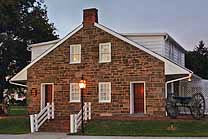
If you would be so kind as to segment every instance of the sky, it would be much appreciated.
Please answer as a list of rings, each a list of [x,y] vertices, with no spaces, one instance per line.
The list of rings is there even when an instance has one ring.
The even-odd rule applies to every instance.
[[[99,17],[99,23],[108,27],[119,33],[151,33],[166,32],[170,35],[180,44],[187,50],[191,50],[197,45],[200,40],[204,40],[204,42],[208,44],[208,0],[45,0],[45,3],[48,8],[48,15],[50,22],[54,23],[54,24],[57,29],[57,33],[61,38],[66,35],[76,27],[82,23],[82,19],[83,9],[90,8],[97,8]]]

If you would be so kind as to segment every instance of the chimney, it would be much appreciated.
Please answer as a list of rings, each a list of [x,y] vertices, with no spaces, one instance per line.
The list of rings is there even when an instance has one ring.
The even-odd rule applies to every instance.
[[[95,22],[98,23],[98,13],[97,15],[98,11],[96,8],[92,8],[90,9],[84,9],[83,12],[83,25],[86,26],[90,26],[94,25]]]

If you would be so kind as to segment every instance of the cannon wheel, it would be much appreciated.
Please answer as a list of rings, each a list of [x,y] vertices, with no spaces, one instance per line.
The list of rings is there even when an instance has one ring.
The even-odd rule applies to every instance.
[[[198,120],[204,117],[205,109],[205,99],[203,95],[201,94],[203,93],[197,93],[192,96],[192,97],[190,109],[191,110],[191,114],[193,118]]]
[[[175,119],[178,115],[178,107],[176,106],[176,102],[175,101],[167,100],[166,103],[166,107],[167,115],[172,118]]]

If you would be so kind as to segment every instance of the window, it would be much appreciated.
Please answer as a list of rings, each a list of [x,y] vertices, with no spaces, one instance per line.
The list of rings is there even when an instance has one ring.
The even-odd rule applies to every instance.
[[[111,43],[100,43],[99,46],[99,63],[102,63],[111,62]]]
[[[79,83],[70,83],[70,102],[80,102],[80,92]]]
[[[179,49],[178,51],[178,59],[177,60],[178,64],[180,64],[181,65],[182,63],[181,58],[182,60],[182,56],[181,56],[182,54]]]
[[[81,45],[79,44],[77,45],[70,45],[70,64],[77,63],[81,63]]]
[[[111,83],[109,82],[100,82],[99,85],[99,102],[104,103],[110,103],[111,101]]]
[[[169,57],[172,61],[173,59],[173,46],[170,42],[169,44]]]

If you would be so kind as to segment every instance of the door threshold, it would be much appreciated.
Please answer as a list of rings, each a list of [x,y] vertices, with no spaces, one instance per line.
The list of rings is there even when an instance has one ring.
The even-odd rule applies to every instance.
[[[145,114],[143,113],[133,113],[135,114],[131,114],[131,116],[136,117],[145,117]]]

